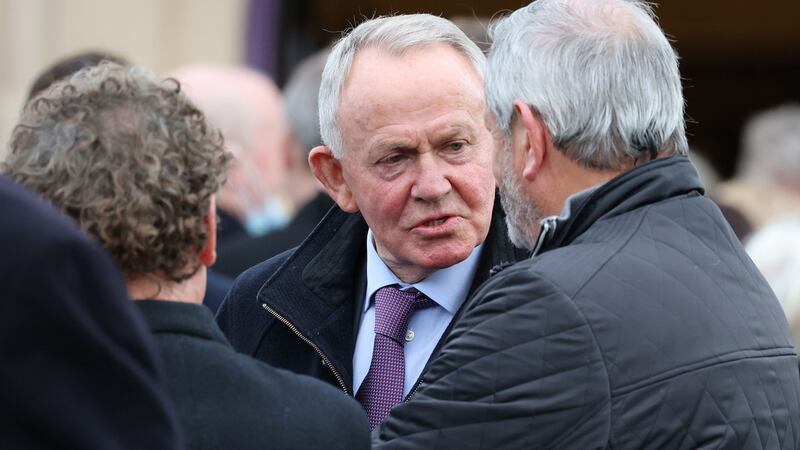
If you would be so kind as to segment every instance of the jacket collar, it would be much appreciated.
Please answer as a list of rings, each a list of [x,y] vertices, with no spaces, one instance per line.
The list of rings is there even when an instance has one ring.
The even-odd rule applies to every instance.
[[[133,302],[139,309],[145,318],[150,329],[154,334],[161,333],[171,333],[194,336],[203,339],[215,341],[228,346],[230,345],[216,323],[213,314],[209,308],[203,305],[173,301],[153,300],[138,300]]]
[[[609,218],[658,202],[694,192],[701,195],[705,192],[695,168],[687,157],[675,156],[653,160],[624,173],[603,184],[572,196],[566,202],[561,215],[542,219],[539,236],[534,255],[570,244],[598,220]]]
[[[268,306],[297,329],[298,333],[318,347],[342,377],[349,388],[352,382],[352,355],[355,343],[355,310],[362,304],[364,291],[367,225],[360,214],[349,214],[334,206],[310,235],[286,260],[263,285],[256,296],[257,301]],[[497,265],[516,262],[527,257],[527,253],[512,246],[507,236],[504,213],[496,196],[489,231],[469,291],[468,297],[485,281],[489,278],[491,269]]]

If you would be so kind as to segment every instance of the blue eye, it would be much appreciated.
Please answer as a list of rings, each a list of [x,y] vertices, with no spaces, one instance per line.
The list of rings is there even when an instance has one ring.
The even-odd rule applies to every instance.
[[[401,154],[395,154],[382,159],[380,162],[383,164],[395,164],[401,162],[404,158],[405,156]]]
[[[459,150],[463,149],[464,143],[460,142],[456,142],[449,144],[449,146],[450,150],[457,151],[461,151]]]

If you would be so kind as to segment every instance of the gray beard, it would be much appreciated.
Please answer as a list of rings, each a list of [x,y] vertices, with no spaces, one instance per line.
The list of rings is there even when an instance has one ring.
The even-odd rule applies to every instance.
[[[500,182],[501,203],[506,214],[505,219],[510,240],[515,246],[531,251],[535,248],[539,232],[539,222],[542,216],[538,208],[529,200],[520,183],[513,174],[511,160],[511,150],[507,148],[499,151],[504,151],[502,172]]]

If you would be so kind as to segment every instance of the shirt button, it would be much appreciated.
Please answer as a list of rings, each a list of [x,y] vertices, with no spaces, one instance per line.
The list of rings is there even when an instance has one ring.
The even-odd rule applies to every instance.
[[[415,334],[413,330],[409,329],[406,334],[405,338],[406,342],[411,342],[415,338]]]

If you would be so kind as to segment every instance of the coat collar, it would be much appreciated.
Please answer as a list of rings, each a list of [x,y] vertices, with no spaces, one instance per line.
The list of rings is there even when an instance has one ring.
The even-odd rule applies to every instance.
[[[155,300],[138,300],[133,302],[139,309],[145,318],[150,330],[154,333],[172,333],[184,335],[189,335],[221,343],[227,346],[230,345],[216,323],[213,314],[209,308],[203,305],[173,301]]]
[[[705,192],[695,168],[686,156],[673,156],[648,162],[622,174],[603,184],[573,196],[568,199],[560,216],[549,217],[542,220],[539,238],[534,255],[570,244],[598,220],[609,218],[658,202],[694,192],[701,195]]]

